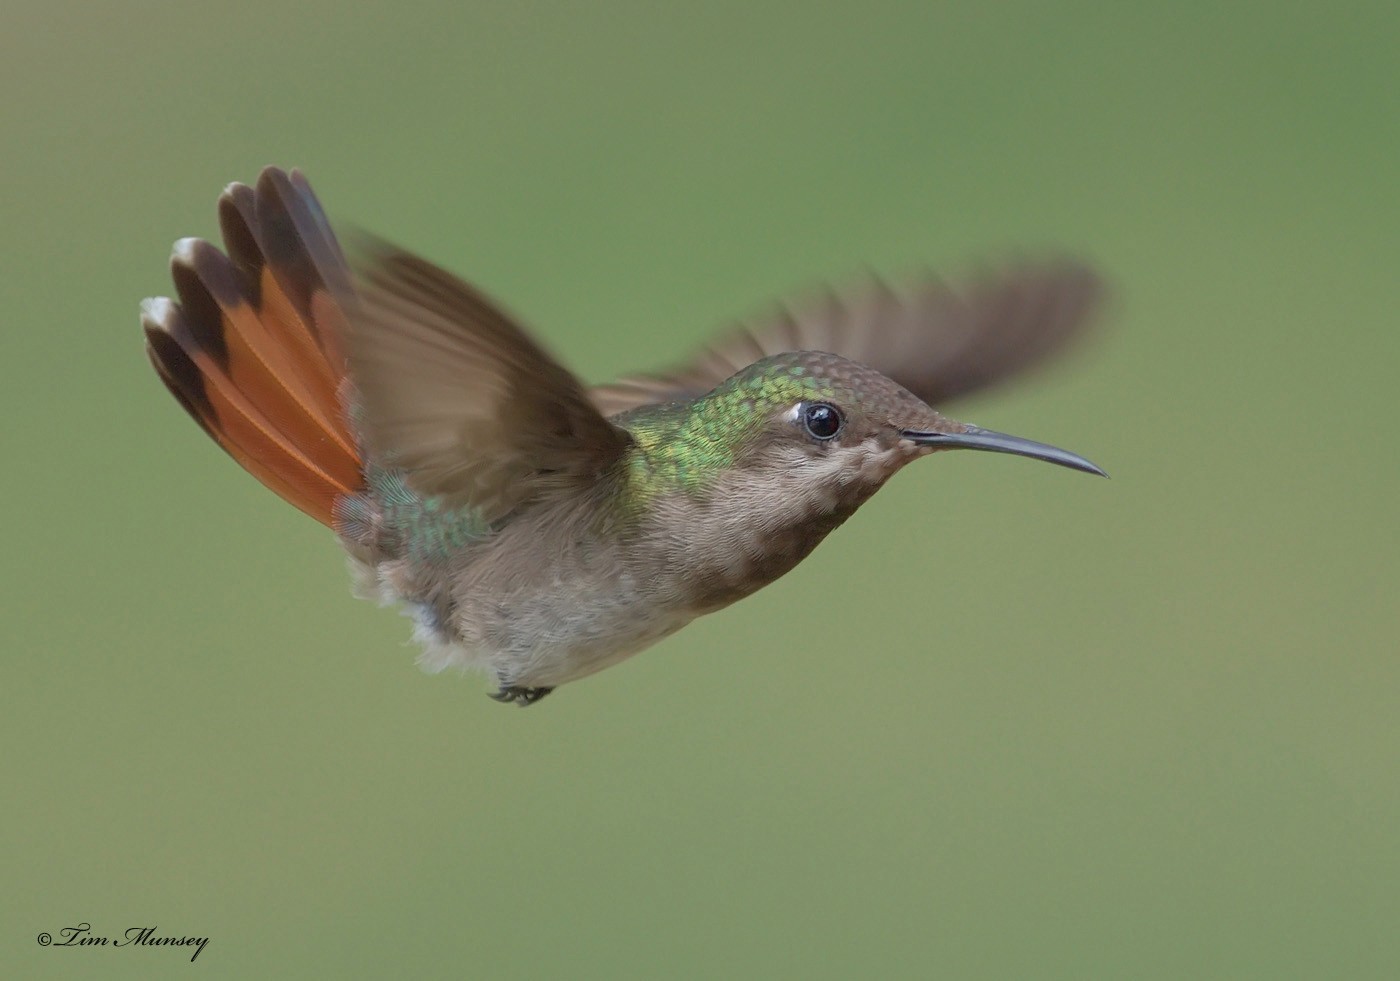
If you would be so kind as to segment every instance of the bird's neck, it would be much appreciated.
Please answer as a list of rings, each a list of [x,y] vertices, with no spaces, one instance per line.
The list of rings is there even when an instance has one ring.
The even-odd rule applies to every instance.
[[[680,492],[696,497],[706,495],[723,474],[733,468],[749,440],[754,422],[729,400],[711,397],[691,403],[651,406],[629,413],[617,421],[631,434],[633,443],[622,460],[620,496],[642,508],[669,494]]]
[[[755,446],[731,440],[690,418],[659,419],[634,434],[635,443],[617,471],[611,507],[625,552],[633,559],[638,575],[671,578],[699,612],[718,609],[770,583],[794,567],[878,489],[879,481],[844,482],[833,475],[813,475],[810,462],[794,450],[789,454],[755,452]]]

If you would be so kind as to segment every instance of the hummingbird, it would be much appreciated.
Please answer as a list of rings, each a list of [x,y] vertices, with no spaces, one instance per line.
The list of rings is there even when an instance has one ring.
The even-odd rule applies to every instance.
[[[149,361],[172,395],[217,444],[267,487],[334,532],[347,554],[357,595],[401,608],[411,617],[425,670],[478,669],[496,680],[496,700],[528,707],[558,687],[611,666],[788,573],[908,462],[949,449],[1009,453],[1104,476],[1095,464],[1063,449],[952,420],[933,407],[1022,373],[1082,333],[1104,291],[1092,269],[1066,258],[1010,264],[956,289],[927,274],[897,289],[872,275],[857,289],[783,305],[737,327],[679,367],[588,388],[484,292],[413,253],[362,233],[344,250],[304,175],[269,166],[252,186],[230,183],[217,203],[224,250],[202,239],[178,240],[170,264],[175,296],[144,300],[141,315]]]

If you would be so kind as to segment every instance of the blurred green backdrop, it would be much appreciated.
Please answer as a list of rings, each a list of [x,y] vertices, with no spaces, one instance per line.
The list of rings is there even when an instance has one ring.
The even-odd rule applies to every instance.
[[[0,237],[6,472],[1,959],[8,977],[583,977],[1388,978],[1400,976],[1400,668],[1396,637],[1400,114],[1396,4],[783,3],[83,4],[13,0],[6,8]],[[268,162],[305,167],[333,216],[379,230],[467,274],[503,298],[589,379],[666,361],[766,298],[869,263],[891,271],[929,260],[952,271],[1023,248],[1066,247],[1098,259],[1117,285],[1117,317],[1101,342],[1024,386],[960,407],[960,416],[1080,450],[1113,472],[1109,482],[1005,458],[965,455],[911,467],[786,580],[527,713],[489,703],[484,680],[421,675],[402,619],[352,599],[331,537],[242,474],[181,413],[145,365],[136,302],[169,289],[164,257],[176,236],[215,233],[215,195]],[[41,949],[35,935],[83,921],[112,937],[134,924],[212,938],[193,968],[181,950]]]

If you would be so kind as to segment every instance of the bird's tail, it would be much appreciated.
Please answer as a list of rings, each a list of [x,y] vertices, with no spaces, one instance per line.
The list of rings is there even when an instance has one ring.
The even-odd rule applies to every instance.
[[[244,468],[281,497],[330,527],[336,500],[364,489],[362,456],[348,421],[349,384],[338,338],[350,287],[347,264],[312,190],[299,172],[266,168],[254,188],[234,183],[220,197],[218,211],[227,256],[207,241],[186,238],[176,244],[170,265],[178,301],[162,297],[143,302],[142,319],[150,361],[172,394],[211,437]]]

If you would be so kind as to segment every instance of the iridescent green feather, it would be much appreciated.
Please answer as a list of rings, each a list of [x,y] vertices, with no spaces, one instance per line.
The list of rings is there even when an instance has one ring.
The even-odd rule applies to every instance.
[[[732,466],[750,439],[760,433],[774,410],[828,394],[826,382],[812,376],[803,365],[785,363],[785,359],[766,359],[738,373],[711,392],[692,402],[645,406],[616,417],[613,421],[630,432],[636,444],[625,461],[629,493],[624,495],[629,510],[643,507],[657,496],[677,489],[693,495],[705,491],[719,474]]]

